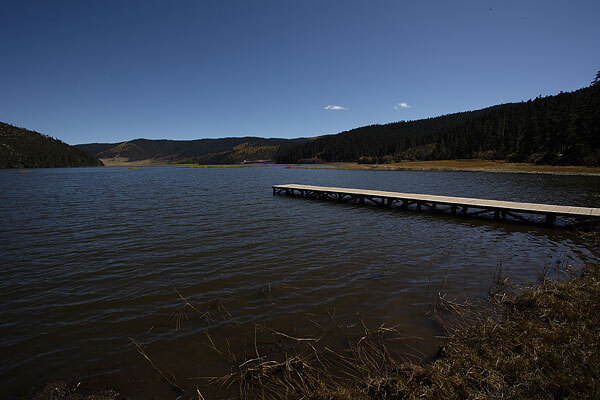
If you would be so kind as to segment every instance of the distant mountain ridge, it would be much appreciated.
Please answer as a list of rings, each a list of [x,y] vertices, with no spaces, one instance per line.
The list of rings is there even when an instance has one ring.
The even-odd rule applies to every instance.
[[[95,156],[69,145],[55,138],[22,128],[0,122],[0,168],[52,168],[102,166],[103,164]]]
[[[291,145],[309,140],[307,139],[289,139],[249,137],[235,137],[231,138],[187,140],[159,140],[139,139],[118,143],[96,143],[75,145],[79,149],[85,151],[101,159],[122,159],[132,162],[150,160],[155,162],[174,163],[223,164],[250,162],[271,162],[275,159],[275,155],[282,145]]]

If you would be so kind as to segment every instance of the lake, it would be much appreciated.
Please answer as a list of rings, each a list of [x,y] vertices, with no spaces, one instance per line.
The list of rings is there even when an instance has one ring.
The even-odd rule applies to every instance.
[[[34,386],[55,378],[90,378],[133,396],[153,393],[174,394],[131,343],[129,336],[145,346],[147,354],[163,368],[174,373],[185,388],[192,390],[206,381],[187,378],[221,375],[229,370],[222,358],[207,346],[207,332],[219,346],[228,338],[232,351],[240,354],[252,344],[257,322],[293,335],[314,335],[317,328],[306,319],[332,315],[348,327],[363,319],[369,326],[396,325],[408,336],[419,337],[410,346],[426,355],[434,353],[440,331],[430,313],[430,298],[439,291],[451,296],[485,296],[499,265],[514,282],[534,282],[541,271],[561,264],[578,267],[600,255],[598,249],[588,247],[576,231],[532,225],[506,224],[488,219],[462,218],[271,195],[271,185],[293,183],[594,207],[600,206],[600,177],[461,172],[297,170],[276,166],[252,168],[184,168],[162,167],[126,168],[36,169],[26,175],[14,170],[0,170],[0,392],[10,395],[24,395]],[[184,307],[180,294],[200,312]]]

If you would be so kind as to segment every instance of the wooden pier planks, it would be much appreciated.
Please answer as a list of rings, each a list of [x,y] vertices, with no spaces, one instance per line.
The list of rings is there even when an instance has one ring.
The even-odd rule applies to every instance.
[[[380,199],[382,205],[391,206],[394,201],[400,201],[409,205],[416,203],[419,211],[423,205],[434,209],[438,204],[452,207],[452,213],[456,212],[456,207],[462,207],[463,211],[470,207],[495,212],[495,217],[499,216],[498,212],[541,214],[546,215],[546,222],[553,223],[556,216],[600,218],[600,208],[595,208],[529,203],[506,201],[501,201],[471,198],[444,196],[417,194],[385,191],[332,187],[290,184],[284,185],[272,185],[274,195],[283,193],[292,195],[297,192],[302,195],[323,194],[337,196],[341,200],[345,195],[359,200],[362,204],[365,198],[370,199]]]

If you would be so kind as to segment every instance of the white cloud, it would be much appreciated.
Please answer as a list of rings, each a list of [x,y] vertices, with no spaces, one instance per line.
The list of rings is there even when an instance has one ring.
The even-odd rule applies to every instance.
[[[336,105],[328,105],[323,108],[326,110],[348,110],[348,108],[342,106]]]
[[[401,102],[395,105],[394,104],[394,109],[399,110],[397,109],[404,108],[411,108],[412,106],[405,102]]]

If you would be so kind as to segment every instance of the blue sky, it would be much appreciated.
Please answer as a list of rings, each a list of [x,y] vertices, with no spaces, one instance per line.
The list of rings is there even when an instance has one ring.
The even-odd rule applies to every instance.
[[[589,85],[600,66],[600,1],[590,1],[350,1],[307,0],[247,1],[220,0],[216,1],[2,1],[0,32],[0,120],[57,137],[67,143],[116,142],[138,138],[196,139],[235,136],[292,137],[323,135],[370,124],[419,119],[574,90]]]

